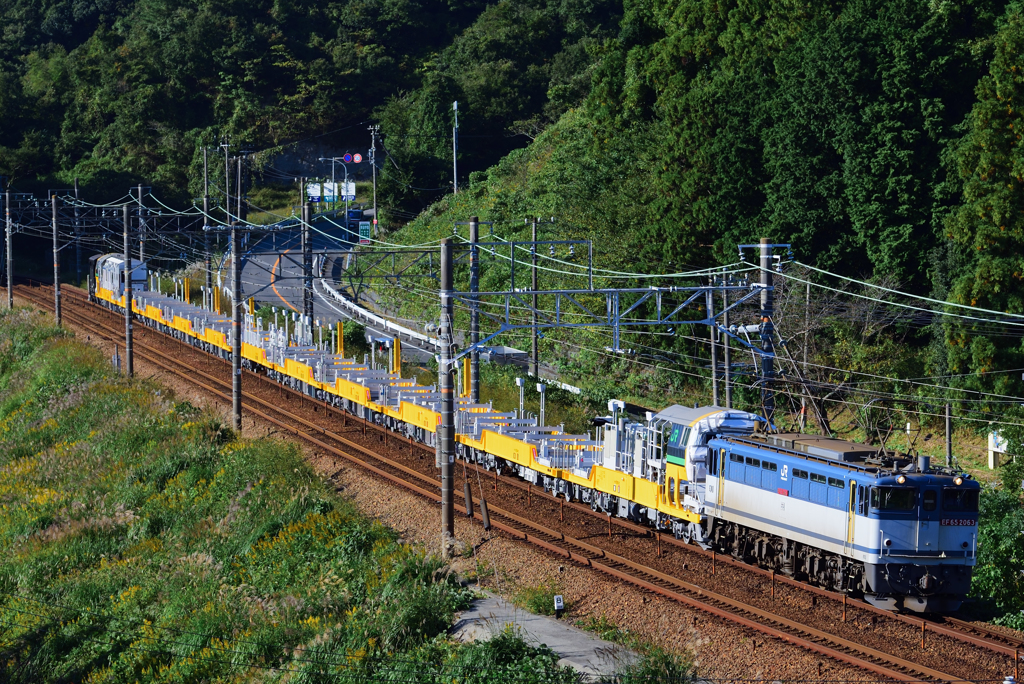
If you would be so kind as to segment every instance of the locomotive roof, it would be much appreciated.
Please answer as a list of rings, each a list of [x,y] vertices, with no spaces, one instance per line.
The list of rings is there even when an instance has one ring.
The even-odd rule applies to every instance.
[[[729,441],[737,444],[794,456],[850,470],[877,473],[879,469],[877,460],[880,449],[872,446],[814,435],[795,433],[762,434],[739,437],[724,437]],[[872,464],[864,463],[870,459]]]
[[[832,460],[847,462],[860,462],[877,457],[880,448],[845,440],[799,433],[780,433],[753,437],[755,439],[763,440],[770,445]]]

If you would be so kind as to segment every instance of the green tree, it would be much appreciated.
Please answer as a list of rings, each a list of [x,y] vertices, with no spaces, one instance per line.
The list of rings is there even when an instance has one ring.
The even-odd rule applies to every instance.
[[[1013,8],[993,39],[995,53],[988,71],[976,88],[976,101],[967,120],[965,134],[954,148],[953,169],[962,183],[962,201],[945,223],[948,238],[962,255],[966,267],[954,277],[948,298],[951,302],[1019,315],[1024,311],[1024,183],[1024,149],[1021,144],[1024,122],[1020,109],[1024,106],[1024,14]],[[992,371],[1024,365],[1024,350],[1019,334],[1004,334],[1008,328],[955,319],[947,324],[946,335],[950,373],[966,375],[962,383],[971,388],[1008,394],[1020,391],[1020,382],[1012,373],[985,374]]]

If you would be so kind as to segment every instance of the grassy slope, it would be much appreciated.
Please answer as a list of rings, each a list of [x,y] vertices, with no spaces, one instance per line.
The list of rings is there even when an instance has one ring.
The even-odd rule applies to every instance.
[[[548,650],[529,648],[511,636],[479,647],[451,645],[442,637],[452,613],[468,596],[435,560],[400,542],[393,531],[358,514],[305,465],[295,447],[275,440],[237,440],[213,419],[174,401],[154,384],[114,377],[97,351],[38,324],[35,316],[18,311],[0,314],[0,495],[4,512],[0,528],[0,637],[5,681],[235,681],[297,677],[296,681],[338,681],[337,677],[391,676],[404,681],[429,681],[472,673],[480,681],[548,681],[569,679]]]

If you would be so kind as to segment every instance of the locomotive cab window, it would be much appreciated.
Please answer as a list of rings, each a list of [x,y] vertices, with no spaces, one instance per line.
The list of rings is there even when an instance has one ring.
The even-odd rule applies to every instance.
[[[840,488],[840,489],[844,488],[844,481],[840,479],[828,477],[828,485],[832,487]]]
[[[934,490],[925,490],[922,494],[922,509],[925,511],[932,511],[936,510],[937,506],[938,493]]]
[[[943,510],[945,511],[977,513],[979,509],[979,490],[969,490],[951,487],[947,487],[943,489]]]
[[[901,487],[881,486],[871,488],[871,509],[886,510],[903,511],[912,510],[916,507],[916,488]]]
[[[741,463],[743,462],[743,458],[740,454],[730,453],[729,457],[731,462],[736,462]]]

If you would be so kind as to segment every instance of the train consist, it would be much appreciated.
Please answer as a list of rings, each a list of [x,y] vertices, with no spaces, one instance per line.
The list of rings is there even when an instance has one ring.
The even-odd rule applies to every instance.
[[[956,611],[968,591],[976,556],[979,485],[966,474],[870,446],[810,435],[773,433],[758,415],[719,407],[688,408],[676,405],[636,421],[624,415],[622,402],[609,402],[610,415],[595,419],[595,434],[567,434],[562,427],[543,426],[532,416],[497,411],[460,396],[456,406],[457,457],[487,469],[513,473],[555,495],[589,504],[592,508],[671,532],[678,538],[829,588],[860,595],[877,606],[923,612]],[[258,318],[246,314],[242,348],[243,365],[348,412],[429,445],[436,445],[435,432],[440,422],[440,392],[401,376],[399,363],[378,364],[343,357],[299,315],[292,324],[264,326]],[[133,310],[141,322],[226,359],[230,357],[230,318],[146,289],[144,266],[133,263]],[[89,297],[103,306],[124,310],[123,261],[116,254],[93,258]]]

